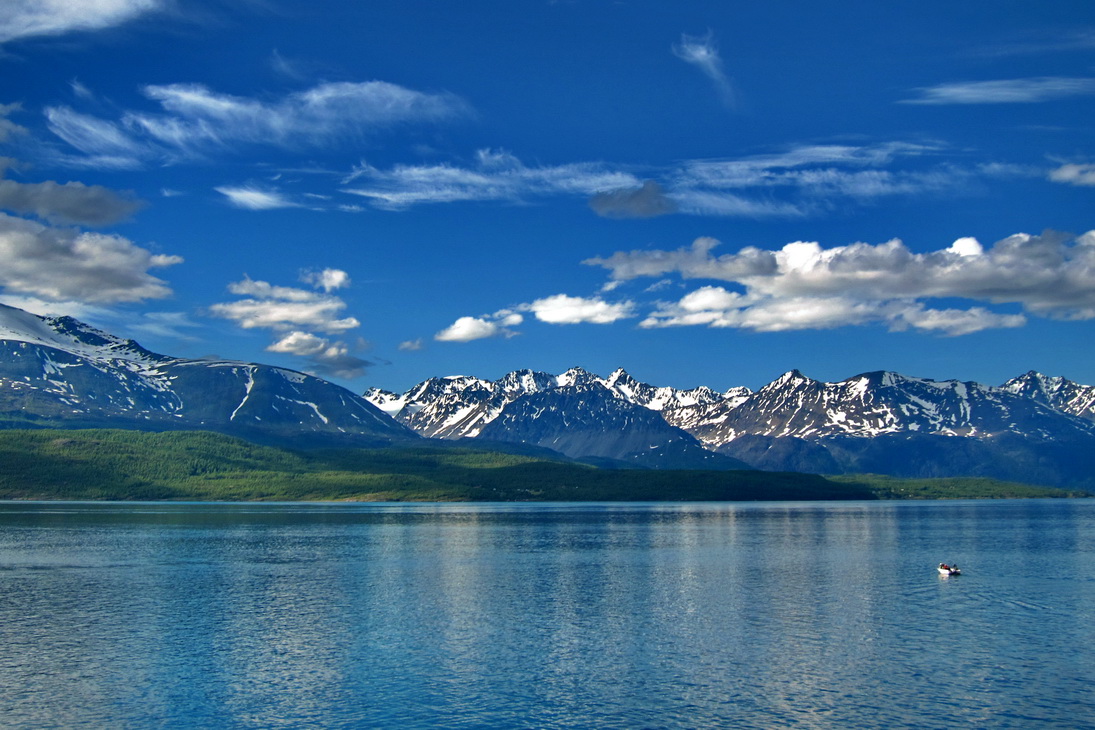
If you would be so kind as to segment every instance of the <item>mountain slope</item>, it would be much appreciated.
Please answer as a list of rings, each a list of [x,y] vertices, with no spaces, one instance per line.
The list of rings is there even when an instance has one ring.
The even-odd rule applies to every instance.
[[[601,457],[653,468],[680,469],[748,469],[745,463],[709,452],[691,436],[666,422],[658,413],[620,398],[599,381],[583,385],[565,386],[553,390],[527,394],[508,404],[480,433],[482,438],[533,444],[553,449],[574,458]]]
[[[1050,377],[1034,371],[1030,371],[1025,374],[1007,381],[1003,387],[1007,391],[1030,398],[1045,405],[1068,414],[1095,421],[1095,386],[1081,385],[1062,377]]]
[[[147,351],[131,340],[121,339],[68,317],[42,317],[0,304],[0,419],[17,424],[111,425],[126,428],[194,428],[215,430],[254,438],[281,439],[334,439],[358,441],[414,438],[413,432],[394,421],[367,401],[345,389],[318,378],[282,368],[231,361],[175,359]]]

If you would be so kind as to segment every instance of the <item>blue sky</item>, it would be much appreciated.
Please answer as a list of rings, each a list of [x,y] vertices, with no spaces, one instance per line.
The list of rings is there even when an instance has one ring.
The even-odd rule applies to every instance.
[[[869,370],[997,383],[1031,369],[1095,384],[1095,139],[1095,6],[1090,2],[971,2],[930,5],[868,2],[674,3],[595,0],[383,3],[270,0],[15,0],[0,10],[0,301],[41,313],[69,313],[167,354],[261,361],[316,373],[359,391],[374,385],[399,392],[430,376],[462,373],[494,378],[519,367],[558,372],[576,364],[603,375],[618,367],[657,385],[760,386],[794,367],[819,380],[838,380]]]

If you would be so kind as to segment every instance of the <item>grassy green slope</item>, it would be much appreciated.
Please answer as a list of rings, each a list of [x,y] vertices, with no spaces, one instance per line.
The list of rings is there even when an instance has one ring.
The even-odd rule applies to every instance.
[[[1045,490],[1004,493],[998,484],[982,480],[951,480],[931,487],[904,480],[852,478],[826,479],[815,475],[745,471],[717,472],[600,469],[537,455],[506,453],[436,444],[407,448],[295,451],[258,445],[210,432],[149,432],[92,429],[86,430],[0,430],[0,499],[225,500],[371,500],[375,501],[556,500],[659,500],[856,499],[949,496],[1067,496],[1057,490]]]
[[[858,485],[868,489],[882,499],[962,499],[1072,497],[1089,497],[1093,495],[1083,491],[1058,489],[978,477],[963,477],[920,479],[910,479],[872,474],[829,476],[830,481],[850,485]]]

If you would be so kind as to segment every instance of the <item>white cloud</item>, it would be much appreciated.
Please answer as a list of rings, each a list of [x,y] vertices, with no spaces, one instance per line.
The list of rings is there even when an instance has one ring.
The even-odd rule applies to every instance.
[[[148,270],[182,263],[181,257],[153,253],[120,236],[83,232],[71,229],[49,227],[35,222],[0,214],[0,279],[0,284],[9,292],[39,297],[55,301],[73,300],[98,304],[110,304],[168,297],[172,291],[165,282],[151,275]]]
[[[1052,181],[1066,183],[1079,186],[1095,186],[1095,164],[1064,164],[1050,172],[1048,177]]]
[[[382,81],[325,83],[272,101],[218,93],[201,84],[150,85],[143,89],[146,96],[160,105],[161,112],[128,111],[116,122],[86,115],[67,107],[51,107],[45,111],[50,130],[84,154],[83,164],[132,168],[153,160],[177,160],[222,153],[243,144],[299,149],[322,147],[338,141],[356,141],[376,131],[406,122],[433,122],[467,114],[468,106],[455,95],[419,92]]]
[[[539,299],[521,307],[532,312],[538,320],[552,324],[573,324],[584,323],[607,324],[633,316],[633,303],[629,301],[617,303],[610,303],[598,298],[571,297],[565,294],[559,294]]]
[[[351,354],[350,349],[344,342],[338,341],[334,342],[307,332],[292,331],[267,347],[267,351],[288,354],[305,358],[310,362],[315,370],[321,373],[350,379],[362,376],[373,363]]]
[[[59,160],[71,165],[112,169],[133,169],[141,167],[144,160],[158,156],[156,149],[133,138],[117,124],[79,113],[67,107],[50,107],[45,110],[47,125],[52,132],[72,147],[81,152],[83,156],[65,156]]]
[[[421,338],[402,342],[398,345],[398,351],[410,352],[423,350],[425,345]]]
[[[162,7],[162,0],[95,0],[91,2],[74,2],[70,0],[5,0],[4,10],[0,14],[0,43],[26,37],[61,34],[73,31],[96,30],[117,25]]]
[[[324,292],[276,285],[246,277],[229,285],[229,292],[246,298],[234,301],[214,304],[208,308],[212,315],[231,320],[244,329],[268,329],[276,334],[276,339],[266,350],[305,358],[312,370],[321,374],[347,378],[359,377],[373,363],[353,355],[352,348],[343,341],[320,336],[316,332],[332,335],[343,334],[360,326],[359,319],[340,316],[347,305],[342,299],[329,293],[328,285],[333,289],[350,284],[348,275],[338,269],[325,269],[319,272],[304,272],[301,278]]]
[[[344,288],[350,285],[351,281],[348,273],[342,270],[330,268],[326,268],[320,271],[307,271],[302,273],[301,278],[302,281],[327,292],[337,289]]]
[[[703,287],[687,295],[677,303],[664,304],[641,322],[639,327],[648,328],[691,326],[747,329],[760,332],[779,332],[882,324],[893,330],[916,329],[950,336],[967,334],[989,328],[1014,327],[1024,325],[1027,319],[1021,315],[1001,315],[977,306],[969,310],[949,309],[928,309],[919,303],[905,300],[875,301],[836,296],[778,297],[754,294],[744,295],[718,287]]]
[[[231,293],[250,297],[231,302],[214,304],[209,309],[214,315],[234,321],[245,329],[258,328],[280,330],[288,330],[305,327],[330,334],[343,332],[360,326],[360,322],[354,317],[339,318],[346,306],[344,301],[338,297],[295,288],[274,286],[269,283],[247,279],[229,285]]]
[[[1015,234],[986,249],[975,238],[965,237],[940,250],[914,254],[898,239],[875,245],[860,243],[826,249],[816,242],[791,242],[776,252],[747,247],[734,254],[714,256],[715,239],[698,238],[691,247],[668,251],[655,250],[624,252],[583,262],[609,269],[614,282],[675,273],[685,279],[697,278],[733,282],[741,291],[715,286],[700,287],[676,302],[663,304],[640,324],[645,327],[696,325],[748,328],[763,331],[824,328],[882,322],[895,329],[913,328],[950,334],[964,334],[990,327],[1016,327],[1027,321],[1021,314],[999,314],[980,306],[941,309],[926,307],[925,301],[958,299],[997,305],[1018,305],[1028,313],[1060,319],[1095,319],[1095,231],[1074,238],[1049,231],[1039,236]]]
[[[499,336],[512,336],[512,332],[508,330],[498,322],[479,317],[465,316],[459,318],[451,325],[435,334],[434,339],[443,342],[466,342]]]
[[[810,145],[791,148],[781,153],[724,160],[705,159],[685,161],[665,174],[665,196],[680,212],[688,214],[759,218],[772,217],[801,217],[828,210],[839,203],[868,204],[885,197],[917,195],[967,189],[978,180],[1031,174],[1030,170],[1002,165],[958,166],[938,161],[945,151],[941,145],[895,141],[870,145]]]
[[[416,205],[472,201],[520,202],[538,197],[584,194],[595,213],[610,218],[650,217],[672,213],[760,218],[767,217],[800,217],[824,209],[834,201],[868,202],[884,196],[906,195],[964,188],[976,179],[1030,174],[1027,170],[995,165],[966,168],[924,161],[943,154],[944,148],[936,144],[895,141],[870,145],[811,145],[794,147],[780,153],[727,160],[689,160],[656,172],[660,178],[640,178],[633,171],[598,162],[585,162],[554,166],[528,167],[511,153],[480,149],[473,164],[397,165],[385,170],[363,163],[345,177],[343,192],[368,198],[376,208],[402,210]]]
[[[734,108],[736,101],[733,86],[725,72],[724,65],[714,41],[713,34],[709,32],[706,36],[699,37],[682,34],[680,43],[673,46],[673,53],[679,58],[696,67],[711,80],[723,104],[729,108]]]
[[[599,163],[576,163],[558,166],[528,167],[510,153],[483,149],[477,152],[475,165],[468,167],[445,165],[396,166],[386,171],[364,164],[358,166],[344,182],[362,181],[367,184],[343,189],[348,193],[368,198],[376,207],[394,210],[404,209],[417,204],[468,201],[498,201],[517,202],[529,197],[560,195],[580,195],[587,196],[641,186],[642,182],[630,173],[612,170]]]
[[[982,307],[974,307],[967,310],[953,309],[929,309],[918,304],[907,307],[889,321],[891,329],[900,330],[906,325],[916,329],[952,336],[964,335],[987,329],[1021,327],[1028,321],[1024,315],[1011,315],[994,313]]]
[[[214,189],[225,196],[233,206],[250,210],[268,210],[282,208],[299,207],[299,204],[295,203],[288,199],[279,192],[270,190],[265,190],[249,186],[237,187],[221,186]]]
[[[1095,95],[1095,78],[1085,77],[1036,77],[1031,78],[952,83],[916,89],[918,97],[904,100],[900,103],[931,105],[968,104],[1033,103],[1038,103],[1078,96]]]

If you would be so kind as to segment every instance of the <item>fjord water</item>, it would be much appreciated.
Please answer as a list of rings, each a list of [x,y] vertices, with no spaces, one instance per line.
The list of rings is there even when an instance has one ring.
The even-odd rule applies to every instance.
[[[5,727],[218,728],[284,727],[615,728],[660,727],[1095,727],[1095,500],[1043,501],[695,504],[515,504],[421,505],[0,503],[0,716]],[[958,561],[964,575],[943,579],[934,568],[939,561]]]

